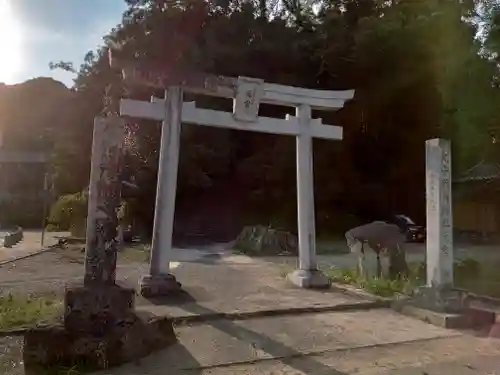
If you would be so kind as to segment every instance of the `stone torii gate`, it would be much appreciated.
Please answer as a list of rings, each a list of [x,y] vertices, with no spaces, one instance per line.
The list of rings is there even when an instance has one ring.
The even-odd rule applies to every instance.
[[[291,135],[296,137],[296,145],[299,269],[288,275],[288,280],[298,286],[306,288],[329,286],[329,279],[318,270],[316,260],[312,138],[342,140],[342,127],[322,124],[321,118],[313,119],[311,109],[332,110],[342,108],[345,102],[353,98],[355,90],[339,91],[316,90],[266,83],[260,79],[241,77],[235,78],[211,76],[200,74],[168,74],[128,67],[123,70],[123,77],[127,83],[165,90],[164,99],[152,98],[150,102],[122,99],[120,105],[120,115],[162,121],[157,193],[149,275],[144,276],[140,282],[141,294],[146,296],[166,294],[181,286],[170,272],[169,264],[171,257],[174,216],[180,141],[181,123],[185,123],[275,134]],[[229,112],[198,108],[195,102],[183,102],[183,92],[233,99],[233,113]],[[295,116],[288,115],[283,119],[258,116],[260,102],[295,108]]]

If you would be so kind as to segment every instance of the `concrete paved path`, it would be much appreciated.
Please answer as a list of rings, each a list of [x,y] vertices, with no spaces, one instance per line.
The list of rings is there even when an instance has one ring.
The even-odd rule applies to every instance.
[[[130,364],[108,371],[103,371],[98,375],[130,375],[134,374],[155,375],[165,374],[242,375],[334,375],[357,374],[363,375],[382,374],[451,374],[455,375],[484,374],[500,374],[500,342],[431,326],[384,309],[360,312],[332,313],[293,317],[277,317],[237,321],[219,320],[189,327],[176,327],[179,342],[174,346],[151,356],[135,364]],[[427,369],[435,369],[440,371],[430,373]],[[470,371],[471,368],[482,371]]]
[[[466,364],[474,360],[484,366],[487,361],[477,359],[483,356],[500,364],[500,343],[497,339],[475,337],[468,333],[446,330],[401,315],[389,309],[381,308],[365,310],[361,308],[366,300],[341,293],[335,290],[321,291],[302,290],[288,287],[274,265],[262,260],[239,256],[227,255],[219,258],[211,256],[191,262],[180,262],[174,271],[188,293],[189,298],[177,300],[139,301],[138,309],[175,317],[237,312],[241,313],[270,309],[291,309],[307,306],[339,306],[347,304],[359,305],[359,309],[298,315],[287,315],[239,320],[235,318],[215,318],[194,324],[177,325],[178,344],[143,360],[139,364],[127,365],[100,374],[113,375],[207,374],[216,375],[245,374],[297,375],[302,374],[320,375],[369,374],[388,374],[392,372],[431,368],[452,368],[456,375],[461,375],[456,366],[467,371]]]
[[[442,374],[459,375],[500,373],[500,343],[498,339],[475,336],[470,333],[442,329],[383,308],[365,309],[366,299],[345,294],[337,290],[315,291],[292,288],[285,283],[276,264],[260,259],[253,259],[218,249],[177,250],[173,270],[187,292],[183,297],[151,300],[137,299],[137,309],[178,318],[179,322],[175,329],[178,336],[177,344],[138,362],[98,373],[101,375],[181,375],[185,374],[216,375],[252,375],[256,374],[277,375],[331,375],[358,374],[363,375]],[[76,281],[81,275],[83,266],[80,252],[71,255],[59,250],[14,263],[10,268],[0,268],[0,287],[5,290],[28,290],[39,291],[61,289],[69,281]],[[330,308],[351,305],[350,310],[295,315],[263,316],[257,317],[249,315],[241,320],[238,315],[267,310],[291,310],[309,306]],[[121,263],[118,270],[119,282],[136,287],[139,276],[147,270],[147,263]],[[20,338],[13,338],[2,345],[14,363],[19,353]],[[22,375],[21,366],[14,366],[5,375]],[[206,317],[182,324],[182,317]]]
[[[247,314],[258,311],[263,311],[312,308],[321,309],[334,308],[339,305],[363,303],[370,302],[362,298],[348,295],[344,292],[334,289],[312,291],[291,287],[282,276],[279,268],[272,264],[242,256],[229,256],[224,257],[216,256],[210,256],[189,262],[178,262],[173,272],[181,283],[186,293],[175,299],[170,298],[146,300],[141,298],[137,300],[140,309],[151,311],[157,315],[165,315],[173,317],[186,317],[200,315],[227,314]]]

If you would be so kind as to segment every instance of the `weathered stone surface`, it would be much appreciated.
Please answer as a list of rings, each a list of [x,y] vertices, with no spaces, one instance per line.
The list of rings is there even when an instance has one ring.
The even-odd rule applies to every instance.
[[[462,315],[463,319],[463,326],[458,328],[479,328],[487,326],[492,326],[496,321],[496,313],[492,311],[487,310],[478,308],[474,308],[468,307]]]
[[[429,286],[422,286],[416,290],[412,298],[412,302],[419,307],[437,312],[450,313],[459,313],[465,310],[468,306],[467,293],[464,291],[454,289],[449,287]]]
[[[176,342],[176,338],[171,321],[164,319],[152,318],[148,316],[139,316],[129,311],[122,319],[117,321],[101,334],[94,334],[68,330],[63,327],[53,327],[34,329],[26,333],[23,354],[25,373],[29,375],[39,374],[41,368],[48,369],[57,367],[61,368],[75,368],[81,371],[91,371],[108,368],[145,357],[154,351],[168,346]]]
[[[116,239],[118,222],[117,211],[121,202],[121,179],[120,181],[122,150],[124,136],[124,121],[115,116],[95,118],[92,151],[91,170],[89,187],[88,210],[86,232],[86,248],[84,281],[86,285],[94,284],[99,285],[104,284],[111,285],[115,284],[116,272],[117,243]]]
[[[8,248],[13,246],[19,242],[23,239],[23,229],[19,226],[14,229],[13,230],[8,232],[4,237],[3,242],[3,246]]]
[[[112,324],[128,316],[133,311],[134,305],[135,291],[131,289],[115,286],[88,287],[86,286],[67,289],[65,296],[65,306],[64,325],[65,329],[71,332],[84,332],[98,335],[106,333]]]
[[[472,306],[471,301],[473,300],[467,291],[444,286],[445,287],[436,286],[424,286],[417,289],[412,297],[408,302],[414,307],[420,310],[423,317],[438,317],[445,322],[437,325],[442,325],[447,328],[462,329],[473,329],[493,325],[496,319],[496,314],[492,311]],[[428,319],[431,323],[436,324],[432,319]],[[441,320],[437,319],[438,323]]]
[[[234,247],[239,250],[249,254],[262,255],[298,254],[298,243],[297,236],[288,232],[277,230],[262,226],[249,226],[244,228],[236,240]]]
[[[66,309],[63,325],[30,330],[25,336],[24,357],[25,367],[28,373],[36,373],[36,369],[42,367],[49,368],[55,366],[71,367],[76,366],[86,370],[103,369],[137,359],[147,355],[157,349],[165,347],[176,341],[171,321],[165,318],[159,319],[150,314],[138,316],[134,311],[134,290],[113,286],[99,288],[83,286],[67,290],[65,299]]]
[[[403,299],[393,302],[392,308],[402,313],[441,327],[453,329],[477,329],[492,326],[496,320],[496,312],[479,306],[475,306],[474,301],[475,297],[470,295],[466,290],[461,290],[448,287],[435,287],[424,286],[417,289],[411,297]]]
[[[431,139],[426,141],[426,207],[427,229],[426,252],[427,276],[427,285],[453,287],[453,240],[451,170],[451,145],[449,140],[443,139]]]
[[[326,288],[330,287],[331,283],[330,279],[322,272],[319,270],[303,270],[299,269],[292,272],[287,275],[287,280],[293,284],[299,287],[308,289],[311,288]]]
[[[177,281],[174,275],[170,274],[162,274],[158,275],[149,275],[143,276],[140,280],[139,284],[140,288],[140,293],[143,297],[148,298],[153,297],[166,296],[171,294],[180,292],[182,287],[181,283]]]

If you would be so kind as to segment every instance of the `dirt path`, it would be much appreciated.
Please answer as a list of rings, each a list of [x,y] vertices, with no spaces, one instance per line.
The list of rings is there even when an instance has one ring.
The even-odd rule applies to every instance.
[[[8,260],[38,252],[42,249],[42,232],[38,230],[25,230],[23,233],[23,240],[10,248],[0,247],[0,262]],[[66,235],[68,234],[65,232],[49,232],[44,235],[43,247],[48,247],[56,244],[58,240],[56,237]]]

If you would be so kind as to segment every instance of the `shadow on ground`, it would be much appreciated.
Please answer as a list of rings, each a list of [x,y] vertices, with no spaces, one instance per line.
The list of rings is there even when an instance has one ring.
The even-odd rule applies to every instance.
[[[132,364],[128,364],[120,367],[98,372],[94,375],[123,375],[142,374],[146,375],[161,374],[172,374],[174,373],[169,371],[169,363],[165,363],[166,352],[169,359],[174,357],[176,363],[182,363],[186,368],[190,369],[188,374],[202,374],[203,369],[198,361],[194,358],[186,347],[179,343],[177,343],[171,347],[153,354]],[[178,368],[179,372],[183,370]]]
[[[306,356],[290,347],[276,341],[263,334],[258,333],[237,325],[233,322],[226,320],[210,321],[208,324],[221,331],[241,341],[245,341],[249,343],[254,347],[263,351],[269,354],[274,358],[291,367],[306,374],[325,375],[348,375],[336,370],[317,361],[313,358]],[[187,308],[189,312],[197,314],[212,314],[216,312],[199,305],[191,305]],[[300,363],[292,360],[300,356],[302,360]],[[287,353],[285,356],[283,353]]]
[[[245,271],[260,269],[259,265],[251,265],[243,270],[234,268],[229,264],[224,264],[224,273],[220,268],[220,256],[208,256],[190,264],[182,263],[175,271],[181,282],[185,281],[187,285],[183,285],[183,291],[166,297],[142,299],[144,302],[160,308],[164,305],[167,316],[175,316],[168,313],[170,307],[181,309],[185,315],[207,317],[206,319],[195,320],[197,325],[212,328],[233,338],[243,344],[232,346],[226,342],[216,350],[227,352],[214,362],[203,357],[202,365],[189,353],[196,353],[201,356],[210,355],[204,352],[200,353],[199,343],[183,336],[183,340],[174,346],[143,360],[140,369],[141,373],[148,374],[173,373],[195,373],[213,367],[226,367],[231,365],[272,359],[276,359],[300,372],[318,375],[343,375],[345,374],[321,363],[288,345],[275,340],[264,334],[240,325],[238,320],[222,319],[219,314],[231,311],[240,312],[246,299],[252,300],[252,293],[271,292],[269,298],[282,308],[278,296],[293,288],[288,288],[279,281],[279,285],[268,284],[266,279],[259,278],[254,279],[254,274],[246,275]],[[253,350],[267,353],[265,358],[240,354],[244,347]],[[306,291],[321,298],[340,295],[335,291]],[[221,309],[211,308],[214,301],[235,300],[230,306],[221,306]],[[188,326],[195,321],[181,319],[175,323]],[[220,344],[215,336],[209,339],[212,347]],[[270,308],[265,304],[253,304],[254,308],[260,309]],[[124,368],[114,374],[128,374]],[[270,281],[276,282],[280,278],[272,276]],[[223,286],[219,284],[223,275],[225,274]],[[264,284],[256,287],[255,282]],[[205,330],[200,328],[200,335]],[[205,306],[208,301],[211,307]],[[240,298],[241,304],[237,303]]]
[[[210,369],[233,366],[240,364],[251,364],[259,361],[276,360],[304,374],[325,375],[347,375],[347,374],[319,362],[312,357],[298,351],[265,335],[243,327],[232,321],[221,319],[203,323],[241,342],[245,343],[256,351],[262,351],[268,354],[268,358],[257,358],[250,360],[232,362],[228,361],[215,364],[203,365],[191,354],[190,345],[197,346],[197,342],[187,343],[179,342],[171,347],[148,357],[135,364],[129,364],[105,373],[116,375],[128,375],[139,372],[145,375],[176,374],[193,374],[210,373]],[[199,315],[212,315],[218,313],[196,303],[190,303],[184,307],[187,312]],[[234,348],[221,347],[220,350],[227,350],[231,352]],[[226,373],[231,374],[230,367]],[[214,341],[213,345],[218,345]]]

